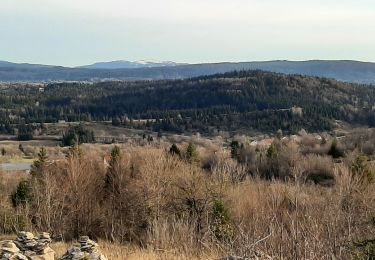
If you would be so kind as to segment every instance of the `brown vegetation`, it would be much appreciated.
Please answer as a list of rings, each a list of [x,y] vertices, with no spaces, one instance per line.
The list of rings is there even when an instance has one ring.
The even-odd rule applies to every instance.
[[[245,144],[238,151],[238,158],[231,158],[231,150],[214,145],[200,146],[196,149],[191,145],[178,145],[182,155],[169,154],[169,146],[160,145],[139,147],[85,145],[81,147],[72,147],[64,158],[53,163],[41,156],[31,172],[31,176],[11,176],[0,173],[0,233],[9,234],[20,230],[49,231],[56,240],[70,241],[83,234],[102,241],[103,251],[111,259],[210,259],[229,255],[242,256],[251,256],[255,251],[264,253],[277,259],[327,259],[333,257],[340,259],[349,259],[361,253],[354,243],[375,237],[375,231],[370,220],[374,215],[375,186],[368,176],[372,171],[370,148],[366,150],[367,156],[363,157],[358,149],[348,149],[344,144],[340,144],[347,154],[345,159],[338,161],[327,155],[306,152],[306,146],[319,149],[327,145],[313,142],[311,138],[305,138],[303,144],[299,145],[275,142],[268,151],[260,151]],[[10,198],[20,179],[27,179],[31,188],[30,196],[13,208]],[[103,164],[103,154],[112,152],[109,167]],[[53,246],[59,254],[59,247],[67,248],[60,243]],[[194,155],[194,160],[186,154]]]

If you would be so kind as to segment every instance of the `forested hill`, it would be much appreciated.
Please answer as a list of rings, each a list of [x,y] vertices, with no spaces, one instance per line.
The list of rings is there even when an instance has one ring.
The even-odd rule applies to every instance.
[[[119,80],[150,79],[180,79],[220,73],[224,73],[236,70],[253,70],[257,69],[267,71],[290,74],[298,74],[312,76],[326,77],[348,82],[375,84],[375,63],[352,61],[334,61],[315,60],[311,61],[278,61],[256,62],[227,63],[205,64],[193,64],[187,65],[173,64],[177,66],[147,67],[121,69],[117,68],[108,69],[109,63],[104,67],[99,68],[90,66],[85,68],[73,68],[27,64],[18,64],[6,62],[0,62],[0,81],[78,81],[87,80],[96,81],[105,79],[110,80],[121,79]]]
[[[120,82],[82,83],[56,83],[47,85],[43,91],[34,86],[18,85],[4,88],[0,95],[2,131],[6,131],[7,127],[25,120],[25,123],[40,122],[55,122],[59,120],[74,121],[112,121],[114,125],[122,125],[147,129],[178,132],[187,131],[196,131],[211,133],[221,130],[233,131],[254,129],[265,132],[272,132],[280,129],[293,133],[303,128],[312,131],[331,130],[335,119],[357,124],[375,126],[375,88],[367,86],[340,82],[334,80],[310,77],[289,75],[258,71],[242,71],[182,80],[171,80]],[[134,119],[144,119],[142,124]]]

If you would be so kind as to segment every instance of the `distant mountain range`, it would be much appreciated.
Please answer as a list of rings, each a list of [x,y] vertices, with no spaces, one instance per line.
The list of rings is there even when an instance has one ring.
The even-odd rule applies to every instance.
[[[296,74],[332,78],[342,81],[370,84],[375,84],[375,63],[354,61],[346,61],[312,60],[310,61],[279,61],[224,63],[186,64],[171,62],[141,61],[136,62],[122,61],[105,62],[74,68],[33,64],[22,64],[0,61],[0,81],[70,81],[89,80],[93,81],[98,80],[123,80],[146,79],[180,79],[222,73],[237,70],[261,70],[289,74]]]
[[[117,60],[119,61],[101,62],[95,63],[90,65],[80,66],[76,68],[98,69],[128,69],[141,68],[162,67],[166,67],[182,65],[186,65],[187,64],[173,62],[171,61],[163,61],[145,60],[135,61]]]

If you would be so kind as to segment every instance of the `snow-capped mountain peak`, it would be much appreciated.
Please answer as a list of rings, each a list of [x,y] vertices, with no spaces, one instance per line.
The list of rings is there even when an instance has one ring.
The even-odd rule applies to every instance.
[[[89,65],[79,67],[81,68],[98,69],[117,69],[134,68],[138,68],[157,67],[167,67],[174,66],[183,65],[182,63],[178,63],[170,61],[145,60],[132,61],[122,60],[116,60],[118,61],[100,62]]]

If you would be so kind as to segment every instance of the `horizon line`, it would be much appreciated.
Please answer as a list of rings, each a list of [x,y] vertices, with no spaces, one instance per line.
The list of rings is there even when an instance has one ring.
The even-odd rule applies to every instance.
[[[134,63],[142,61],[159,62],[161,63],[166,62],[172,62],[177,64],[177,66],[192,65],[214,64],[237,63],[256,63],[279,62],[311,62],[315,61],[328,62],[348,62],[371,63],[375,63],[375,61],[367,61],[351,59],[308,59],[304,60],[282,59],[263,60],[241,61],[229,61],[207,62],[195,62],[191,63],[187,62],[181,62],[170,60],[159,60],[149,59],[151,60],[144,59],[136,60],[132,61],[130,60],[121,59],[117,60],[97,61],[90,64],[71,66],[58,65],[50,64],[37,63],[27,62],[14,62],[7,60],[0,60],[2,62],[14,64],[19,65],[31,65],[42,66],[57,67],[72,68],[70,69],[80,68],[93,65],[99,63],[122,62],[129,62]]]

